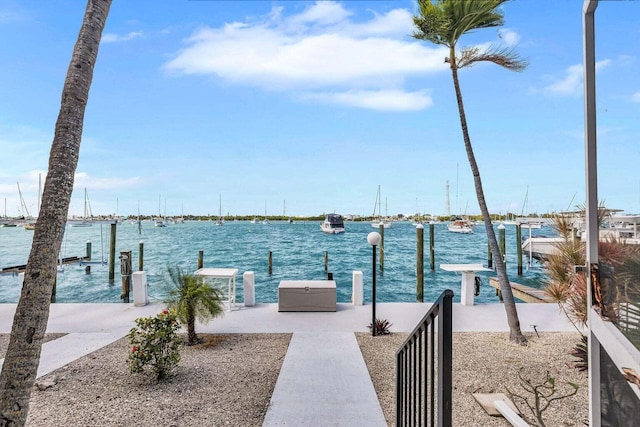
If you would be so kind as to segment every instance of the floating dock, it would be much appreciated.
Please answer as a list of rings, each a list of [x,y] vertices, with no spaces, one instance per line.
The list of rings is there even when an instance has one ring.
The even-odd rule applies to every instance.
[[[511,281],[510,283],[514,297],[528,303],[555,303],[543,290],[520,284]],[[502,302],[502,297],[499,283],[497,277],[489,277],[489,284],[496,289],[496,294]]]
[[[75,264],[79,264],[92,261],[90,257],[83,257],[71,256],[73,257],[68,257],[61,259],[63,260],[58,261],[58,265],[62,264],[63,265]],[[25,271],[26,269],[26,264],[22,265],[14,266],[4,268],[0,271],[0,275],[8,275],[6,274],[16,275]]]

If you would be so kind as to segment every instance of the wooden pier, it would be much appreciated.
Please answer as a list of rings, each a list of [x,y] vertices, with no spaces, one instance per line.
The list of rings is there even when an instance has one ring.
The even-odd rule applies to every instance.
[[[513,282],[510,283],[514,297],[528,303],[552,303],[554,302],[543,290]],[[502,297],[499,283],[497,277],[489,277],[489,284],[496,289],[496,294],[502,302]]]
[[[64,258],[60,261],[57,263],[65,265],[87,262],[91,261],[91,257],[81,257],[73,256]],[[26,263],[25,265],[21,265],[2,268],[0,275],[12,274],[15,275],[25,271],[26,267]]]

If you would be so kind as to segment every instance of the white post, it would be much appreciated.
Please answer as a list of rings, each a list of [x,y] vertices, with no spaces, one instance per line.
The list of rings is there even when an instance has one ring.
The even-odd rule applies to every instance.
[[[363,271],[353,271],[352,276],[352,298],[351,300],[354,305],[363,305]]]
[[[255,276],[253,271],[247,271],[243,273],[244,304],[247,307],[251,307],[255,305]]]
[[[138,307],[140,306],[144,306],[148,304],[147,291],[147,283],[146,272],[142,271],[132,272],[133,291],[134,297],[134,306]]]
[[[461,301],[462,305],[469,306],[474,306],[474,294],[475,276],[474,272],[466,272],[462,272],[461,293]]]

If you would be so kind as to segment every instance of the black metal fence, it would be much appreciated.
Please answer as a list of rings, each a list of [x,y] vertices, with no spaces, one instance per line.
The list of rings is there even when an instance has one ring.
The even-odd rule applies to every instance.
[[[452,308],[453,292],[447,288],[440,296],[396,353],[396,426],[452,426]]]

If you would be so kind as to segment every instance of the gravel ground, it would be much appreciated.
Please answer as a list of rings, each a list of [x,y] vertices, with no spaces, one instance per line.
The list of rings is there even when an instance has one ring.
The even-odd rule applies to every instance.
[[[181,348],[181,361],[173,377],[159,384],[148,377],[129,373],[126,361],[129,346],[125,338],[80,359],[38,380],[37,385],[52,385],[44,390],[34,386],[27,426],[71,425],[92,426],[152,425],[179,426],[261,426],[292,334],[200,334],[207,342],[198,346]],[[455,426],[509,426],[505,419],[488,416],[472,397],[472,393],[506,392],[505,387],[520,391],[516,373],[520,367],[525,367],[525,375],[537,381],[543,379],[548,369],[559,385],[569,382],[580,384],[577,396],[556,402],[545,414],[548,426],[582,426],[588,417],[587,375],[572,368],[569,351],[579,339],[578,333],[546,333],[527,335],[530,345],[525,347],[510,344],[505,333],[454,333],[453,414]],[[356,333],[357,338],[388,424],[394,426],[395,352],[407,335],[399,333],[375,337],[365,333]],[[0,335],[0,353],[5,354],[8,335]]]

